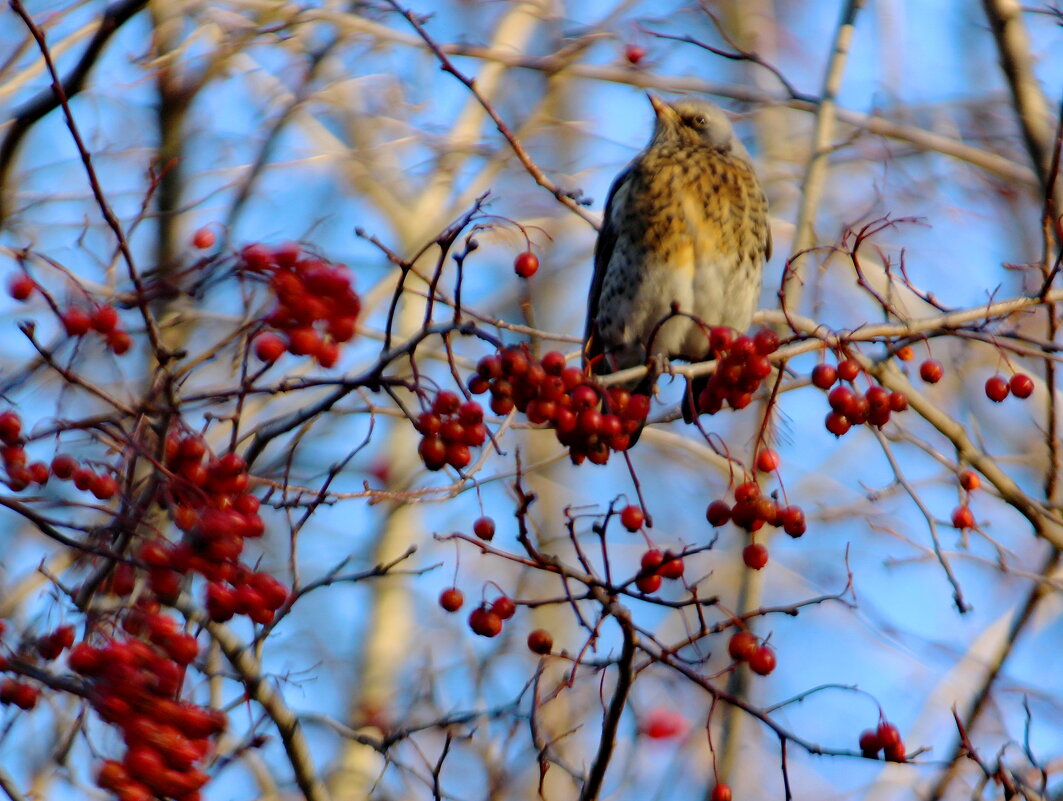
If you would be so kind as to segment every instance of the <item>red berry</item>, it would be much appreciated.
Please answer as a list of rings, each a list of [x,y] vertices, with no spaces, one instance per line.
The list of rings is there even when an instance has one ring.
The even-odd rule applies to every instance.
[[[734,493],[736,501],[740,503],[750,503],[756,499],[760,494],[759,486],[754,482],[744,482],[736,487]]]
[[[322,341],[315,355],[316,360],[320,366],[326,369],[332,368],[338,360],[340,354],[340,350],[338,344],[332,341]]]
[[[860,371],[859,365],[854,359],[846,359],[839,362],[837,366],[837,371],[838,377],[842,380],[851,382],[855,380]]]
[[[1029,398],[1034,389],[1034,383],[1031,377],[1023,373],[1016,373],[1011,378],[1009,384],[1011,393],[1018,398],[1023,399]]]
[[[779,520],[783,527],[786,534],[794,538],[800,538],[806,531],[806,524],[804,512],[798,505],[792,505],[779,510]]]
[[[925,360],[920,367],[920,375],[923,381],[933,384],[939,382],[943,375],[943,367],[940,362],[933,360]]]
[[[192,241],[193,246],[198,249],[207,249],[213,246],[216,240],[216,234],[208,227],[202,227],[193,234]]]
[[[882,747],[877,731],[873,730],[866,730],[859,736],[859,747],[864,755],[870,757],[874,757]]]
[[[647,594],[651,594],[660,588],[662,581],[661,575],[652,574],[651,575],[643,576],[636,580],[636,585],[640,592]]]
[[[831,365],[824,363],[820,363],[813,370],[811,376],[812,383],[817,387],[824,390],[830,389],[836,382],[838,377],[836,368]]]
[[[966,529],[973,528],[975,523],[973,514],[968,506],[964,505],[955,508],[952,513],[951,522],[954,527],[960,529]]]
[[[267,270],[272,266],[273,260],[273,255],[269,248],[260,243],[252,243],[243,248],[240,255],[240,259],[245,269],[252,272],[263,272]]]
[[[686,732],[688,723],[685,718],[678,712],[666,708],[655,707],[648,712],[644,720],[640,722],[639,731],[652,739],[668,739],[680,736]]]
[[[778,469],[780,462],[779,454],[775,450],[768,448],[764,448],[757,454],[756,465],[757,469],[762,472],[772,472]]]
[[[644,48],[636,44],[628,44],[625,48],[625,57],[628,62],[633,65],[637,65],[645,56],[646,52]]]
[[[534,653],[542,655],[548,654],[552,651],[553,645],[552,635],[544,629],[536,629],[529,633],[527,640],[528,648]]]
[[[745,661],[749,659],[757,649],[759,644],[755,635],[747,631],[738,631],[733,634],[730,639],[728,645],[728,652],[732,659],[736,661]]]
[[[301,327],[292,329],[288,333],[288,350],[294,355],[313,355],[317,353],[321,343],[320,337],[314,329],[310,327]]]
[[[654,548],[649,550],[644,553],[641,559],[641,568],[644,570],[655,570],[660,566],[664,559],[664,554],[659,550]]]
[[[89,488],[93,495],[100,500],[108,500],[114,497],[118,491],[118,483],[114,476],[106,473],[101,475],[96,475]]]
[[[486,606],[482,605],[473,610],[469,617],[469,625],[472,631],[481,636],[492,638],[496,636],[501,632],[502,626],[502,620],[497,614]]]
[[[963,470],[959,476],[959,482],[963,489],[969,492],[978,489],[981,485],[981,481],[978,474],[970,470]]]
[[[879,386],[871,386],[865,394],[865,398],[868,404],[870,413],[872,414],[890,411],[890,392],[883,387]]]
[[[664,553],[662,562],[657,572],[662,578],[675,580],[682,577],[684,570],[684,563],[683,558],[668,550]]]
[[[19,415],[11,410],[0,413],[0,440],[8,446],[12,446],[18,443],[21,437],[22,424]]]
[[[757,353],[766,356],[774,352],[779,346],[779,337],[772,329],[762,328],[756,332],[753,338],[754,346]]]
[[[448,612],[456,612],[462,607],[464,600],[464,596],[460,589],[454,587],[450,587],[442,592],[439,597],[439,605]]]
[[[763,544],[757,543],[753,543],[743,548],[743,560],[746,566],[755,570],[759,570],[766,566],[769,558],[768,549]]]
[[[620,518],[622,524],[628,531],[635,532],[641,528],[644,522],[644,514],[640,507],[633,505],[628,505],[621,511]]]
[[[906,760],[906,754],[903,742],[898,742],[885,747],[884,752],[884,757],[887,761],[899,763],[904,763]]]
[[[710,525],[717,527],[725,525],[731,518],[731,507],[726,501],[720,500],[714,500],[708,506],[706,512],[706,518]]]
[[[503,595],[496,599],[491,605],[491,609],[500,619],[505,620],[512,618],[516,611],[516,606],[512,600],[508,597]]]
[[[132,344],[132,339],[128,333],[122,330],[116,329],[106,334],[106,339],[107,345],[115,355],[122,355],[128,351]]]
[[[484,516],[477,519],[473,525],[473,531],[476,536],[482,540],[487,541],[491,541],[495,533],[495,524],[492,517]]]
[[[61,319],[67,335],[71,336],[80,337],[87,333],[91,326],[91,318],[87,311],[81,307],[77,306],[70,306],[63,314]]]
[[[732,795],[731,788],[726,783],[718,783],[713,789],[710,797],[710,801],[732,801]]]
[[[853,407],[856,397],[852,390],[844,386],[838,386],[831,390],[828,396],[828,402],[832,409],[840,414],[848,414]]]
[[[890,393],[889,404],[890,410],[893,412],[902,412],[908,409],[908,400],[906,395],[900,391],[894,391]]]
[[[16,300],[22,302],[28,300],[36,288],[36,284],[29,276],[22,273],[19,273],[12,276],[9,280],[8,288],[10,296]]]
[[[514,271],[519,277],[527,279],[533,276],[537,271],[539,267],[539,259],[530,251],[519,253],[514,262]]]
[[[730,349],[735,337],[735,331],[729,327],[723,326],[718,326],[710,329],[709,341],[711,349],[719,354]]]
[[[876,731],[878,742],[883,749],[901,742],[901,736],[896,726],[886,721],[882,721],[879,725]]]
[[[914,357],[914,351],[912,347],[906,345],[897,350],[896,355],[899,360],[904,361],[911,361]]]
[[[752,670],[759,675],[767,676],[776,668],[776,658],[773,650],[768,645],[760,645],[749,658],[748,662]]]
[[[91,316],[91,325],[94,330],[102,334],[107,334],[114,330],[118,323],[118,315],[116,310],[110,305],[104,305],[96,307]]]
[[[267,363],[272,363],[279,359],[287,349],[287,345],[281,337],[275,334],[269,333],[262,333],[254,339],[253,346],[255,356],[260,360]]]
[[[453,442],[446,445],[446,462],[452,467],[459,470],[467,466],[471,461],[471,453],[468,446],[461,442]]]
[[[430,436],[422,439],[418,448],[418,452],[427,469],[435,471],[443,468],[447,463],[447,446],[443,440],[437,436]]]
[[[985,387],[985,393],[988,398],[997,403],[1003,402],[1010,392],[1009,383],[1003,376],[995,375],[986,380]]]
[[[843,414],[836,411],[831,411],[827,416],[825,420],[825,426],[828,431],[837,437],[841,437],[850,430],[851,424],[847,417]]]
[[[557,351],[552,351],[545,354],[541,360],[541,365],[546,373],[553,376],[559,376],[566,366],[566,361],[564,355]]]

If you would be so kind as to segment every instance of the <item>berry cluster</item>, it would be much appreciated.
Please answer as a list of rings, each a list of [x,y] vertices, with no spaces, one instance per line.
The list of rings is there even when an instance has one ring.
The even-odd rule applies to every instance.
[[[729,327],[717,326],[709,331],[709,342],[714,358],[718,360],[717,368],[696,398],[699,413],[714,414],[720,411],[725,403],[735,410],[743,409],[748,406],[761,383],[771,372],[772,368],[768,356],[779,347],[779,337],[769,329],[760,329],[753,337],[737,336],[735,331]]]
[[[468,386],[473,394],[491,393],[490,407],[496,414],[505,415],[515,408],[526,415],[532,424],[548,426],[553,429],[559,442],[569,448],[572,461],[578,465],[587,459],[596,464],[606,464],[612,451],[623,451],[630,447],[632,436],[642,428],[649,410],[649,397],[617,387],[606,389],[597,386],[577,367],[567,367],[562,353],[549,352],[538,361],[532,359],[525,344],[504,348],[497,354],[486,356],[477,364],[477,373],[469,379]]]
[[[359,297],[352,289],[350,276],[346,268],[306,254],[294,242],[271,248],[256,242],[245,247],[240,253],[240,268],[249,274],[269,274],[269,285],[276,299],[276,305],[263,319],[263,324],[281,333],[264,332],[255,337],[254,354],[264,362],[273,363],[286,351],[294,355],[313,357],[322,367],[329,368],[335,365],[340,353],[339,345],[348,341],[354,336],[361,305]]]
[[[40,689],[30,684],[16,679],[8,678],[0,682],[0,704],[7,705],[13,705],[25,711],[32,710],[36,705],[40,697]]]
[[[780,506],[773,497],[763,495],[757,482],[749,481],[736,486],[734,491],[735,501],[733,505],[722,499],[711,501],[706,510],[706,519],[713,527],[721,527],[731,521],[751,534],[761,529],[765,524],[782,528],[790,537],[799,538],[807,531],[804,511],[798,505]],[[767,546],[752,541],[742,550],[743,563],[750,569],[759,570],[767,565],[769,558]],[[757,462],[758,468],[778,468],[777,454],[768,448],[759,452]],[[761,459],[766,453],[770,457]]]
[[[454,392],[442,391],[436,395],[430,411],[423,412],[417,417],[416,428],[423,437],[418,447],[418,452],[427,469],[437,471],[448,465],[459,470],[469,465],[471,458],[470,447],[481,447],[487,438],[487,429],[483,422],[483,412],[480,404],[473,401],[462,402]]]
[[[684,563],[682,557],[669,550],[662,551],[653,547],[644,553],[640,562],[640,570],[635,582],[637,587],[642,593],[649,594],[655,592],[659,589],[664,578],[677,580],[682,577],[684,570]]]
[[[995,375],[986,380],[985,387],[986,396],[991,400],[997,403],[1001,403],[1011,394],[1020,399],[1030,398],[1035,386],[1031,377],[1023,373],[1015,373],[1010,380],[1000,375]]]
[[[738,631],[733,634],[728,643],[728,653],[735,662],[745,662],[749,665],[751,670],[759,675],[768,675],[776,668],[776,657],[773,649],[765,643],[760,643],[756,635],[748,631]]]
[[[864,756],[870,758],[877,758],[879,751],[883,751],[884,758],[888,761],[902,763],[906,761],[906,750],[900,734],[897,727],[883,719],[875,729],[864,730],[859,737],[859,746]]]
[[[971,494],[981,486],[981,478],[971,470],[964,470],[959,475],[959,482],[966,495],[965,501],[952,511],[951,520],[953,527],[960,529],[969,529],[975,526],[974,516],[968,504]]]
[[[825,428],[837,437],[843,436],[854,425],[868,424],[882,427],[888,422],[892,413],[905,411],[908,407],[908,398],[903,392],[889,390],[879,385],[872,385],[862,394],[839,382],[853,383],[862,371],[854,359],[844,359],[835,366],[825,363],[818,364],[812,371],[811,378],[813,384],[824,391],[829,391],[828,400],[832,410],[825,419]]]
[[[117,311],[112,305],[96,305],[91,311],[80,305],[70,305],[61,315],[61,321],[68,336],[81,338],[93,330],[102,336],[109,349],[117,355],[122,355],[130,349],[132,342],[130,335],[120,327],[120,322]]]
[[[104,640],[97,648],[83,641],[69,651],[69,667],[86,678],[92,687],[90,701],[99,716],[122,732],[127,748],[122,761],[106,760],[97,772],[97,785],[114,793],[120,800],[162,797],[194,800],[209,777],[195,766],[211,751],[210,739],[225,729],[226,719],[222,712],[177,701],[186,668],[199,653],[195,637],[181,632],[175,620],[160,613],[150,603],[130,609],[121,625],[129,638]]]
[[[235,614],[245,614],[258,624],[272,622],[276,611],[288,600],[288,590],[268,573],[254,573],[239,562],[246,539],[262,537],[265,527],[259,512],[260,500],[247,492],[249,478],[245,461],[237,453],[229,452],[219,457],[210,456],[204,439],[196,434],[172,434],[166,440],[165,465],[173,478],[160,488],[160,500],[167,508],[177,528],[185,533],[184,541],[176,544],[157,539],[144,542],[137,553],[139,561],[149,569],[149,587],[164,602],[178,595],[182,575],[193,571],[207,578],[206,601],[209,616],[216,621],[228,620]]]
[[[736,486],[734,492],[735,501],[733,505],[722,499],[711,501],[706,510],[706,519],[713,527],[719,527],[731,522],[752,534],[762,528],[765,524],[782,528],[791,537],[799,539],[807,530],[804,512],[799,505],[780,506],[774,498],[762,495],[759,485],[751,480]],[[759,570],[768,563],[768,549],[760,543],[751,543],[743,549],[743,560],[748,567]]]
[[[22,421],[18,414],[11,409],[0,413],[0,455],[7,473],[9,487],[16,492],[21,492],[31,484],[44,485],[52,475],[61,480],[71,480],[78,490],[91,492],[98,500],[108,500],[115,496],[119,488],[117,479],[111,473],[98,473],[90,468],[80,465],[72,457],[62,454],[56,456],[50,466],[40,461],[29,463],[22,435]]]
[[[498,635],[502,629],[503,622],[513,617],[516,611],[516,605],[508,596],[502,595],[490,604],[485,602],[471,612],[468,619],[469,628],[475,633],[483,637],[492,638]]]

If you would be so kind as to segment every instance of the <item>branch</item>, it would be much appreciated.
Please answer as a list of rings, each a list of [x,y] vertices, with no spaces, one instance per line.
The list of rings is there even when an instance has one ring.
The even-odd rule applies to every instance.
[[[96,30],[77,63],[60,83],[63,96],[70,99],[82,91],[88,74],[97,62],[105,44],[121,26],[147,5],[147,0],[120,0],[109,7],[101,18]],[[0,220],[6,217],[3,191],[19,145],[34,124],[60,105],[59,94],[50,87],[36,95],[13,113],[6,135],[0,143]]]
[[[853,34],[856,16],[865,0],[848,0],[836,30],[831,56],[825,76],[822,96],[817,113],[812,145],[812,153],[801,187],[801,200],[788,268],[784,294],[786,307],[797,309],[802,291],[807,258],[801,258],[815,243],[814,229],[816,212],[821,205],[835,125],[835,99],[840,87]]]
[[[533,160],[519,141],[487,99],[476,88],[474,80],[466,76],[457,69],[437,43],[432,39],[421,24],[411,12],[402,8],[395,0],[388,0],[389,4],[410,23],[439,61],[442,69],[457,78],[475,97],[495,124],[498,130],[510,145],[518,159],[536,183],[550,191],[558,201],[596,228],[598,224],[594,216],[587,212],[575,198],[579,196],[579,192],[565,191],[549,179]]]

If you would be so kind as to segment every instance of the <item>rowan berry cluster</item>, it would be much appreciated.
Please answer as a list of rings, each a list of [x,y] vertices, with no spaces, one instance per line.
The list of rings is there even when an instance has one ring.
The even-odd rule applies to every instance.
[[[99,334],[104,340],[108,348],[116,355],[121,355],[127,352],[132,344],[132,339],[128,333],[121,328],[118,313],[113,306],[105,304],[96,306],[90,310],[80,305],[71,305],[61,313],[61,321],[68,336],[79,338],[88,334],[90,330]]]
[[[759,675],[768,675],[775,669],[777,661],[774,650],[765,643],[761,643],[753,633],[748,631],[737,631],[731,637],[728,644],[728,653],[735,662],[744,662],[748,664],[751,670]]]
[[[351,278],[345,266],[331,263],[303,252],[299,245],[290,243],[271,248],[259,243],[245,246],[240,255],[240,267],[245,273],[269,275],[269,286],[276,299],[276,305],[263,319],[262,324],[280,333],[264,332],[255,338],[253,347],[256,357],[269,364],[280,358],[285,351],[297,356],[311,356],[325,369],[334,366],[340,355],[340,344],[347,342],[354,336],[361,307],[360,297],[351,288]]]
[[[193,636],[182,632],[174,619],[159,613],[157,604],[149,601],[129,610],[121,623],[127,638],[104,638],[97,648],[83,641],[71,649],[68,659],[70,668],[85,677],[91,687],[90,701],[100,717],[120,730],[127,748],[122,761],[106,760],[99,766],[96,783],[123,801],[165,797],[193,801],[209,777],[195,766],[208,755],[212,747],[210,739],[225,730],[226,718],[222,712],[175,700],[180,692],[186,668],[198,655],[198,644]]]
[[[0,456],[8,476],[8,485],[14,492],[21,492],[31,484],[44,485],[52,475],[61,480],[71,480],[78,490],[91,492],[98,500],[109,500],[117,493],[119,488],[117,479],[111,473],[99,473],[86,466],[82,466],[70,456],[62,454],[56,456],[50,466],[41,461],[29,462],[24,446],[21,418],[14,410],[0,411]]]
[[[516,611],[516,604],[507,596],[501,595],[491,603],[484,602],[470,613],[468,620],[469,627],[476,634],[489,638],[497,636],[502,630],[503,622],[513,617]]]
[[[30,684],[16,679],[8,678],[0,682],[0,704],[7,705],[13,705],[25,711],[32,710],[36,705],[40,697],[40,689]]]
[[[890,419],[891,413],[905,411],[908,407],[908,398],[903,392],[889,390],[879,385],[873,385],[863,394],[841,383],[846,382],[852,384],[862,371],[854,359],[844,359],[835,366],[823,362],[814,368],[811,375],[812,384],[828,392],[828,401],[832,410],[825,419],[825,428],[837,437],[844,435],[854,425],[868,424],[883,427]]]
[[[682,557],[669,550],[662,551],[656,548],[651,548],[644,553],[640,562],[640,570],[635,582],[638,589],[645,594],[656,592],[660,587],[663,579],[679,580],[682,576],[684,571],[684,562]]]
[[[247,540],[262,537],[265,527],[259,512],[260,500],[248,492],[249,478],[246,462],[235,452],[228,452],[219,457],[210,456],[206,443],[200,435],[174,433],[166,439],[165,465],[173,479],[161,486],[159,500],[167,509],[176,527],[185,533],[184,541],[175,544],[159,539],[145,541],[138,550],[138,559],[149,569],[149,586],[162,601],[174,598],[179,591],[182,576],[190,572],[197,573],[207,579],[206,602],[208,613],[214,621],[224,621],[243,613],[259,624],[271,623],[277,610],[288,600],[288,590],[269,573],[254,573],[238,561]]]
[[[468,386],[473,394],[491,393],[490,409],[497,414],[505,416],[515,408],[526,415],[531,423],[552,428],[559,442],[569,448],[571,460],[577,465],[587,459],[596,464],[605,464],[612,452],[630,448],[632,436],[644,425],[650,403],[648,396],[629,392],[620,387],[604,388],[595,385],[579,368],[566,366],[564,356],[558,352],[549,352],[537,361],[530,356],[527,346],[522,344],[505,348],[480,360],[476,374],[469,379]]]
[[[716,369],[696,399],[698,411],[704,414],[716,414],[726,404],[737,411],[748,406],[763,380],[771,374],[772,368],[768,356],[779,347],[779,337],[770,329],[761,329],[752,337],[737,334],[730,327],[718,326],[709,330],[709,342],[714,357],[718,362]]]
[[[790,537],[799,538],[806,532],[807,528],[804,512],[799,505],[782,506],[772,497],[763,495],[758,484],[752,480],[738,485],[734,490],[735,501],[733,505],[722,499],[712,501],[706,509],[706,519],[713,527],[720,527],[731,522],[752,534],[766,525],[782,528]],[[760,570],[768,563],[768,551],[765,545],[753,542],[743,549],[743,560],[748,568]]]
[[[964,470],[959,473],[959,482],[965,493],[964,502],[953,509],[951,516],[952,525],[959,529],[969,529],[975,527],[975,520],[974,515],[968,504],[973,492],[981,486],[981,478],[971,470]]]
[[[897,727],[883,719],[875,729],[866,730],[859,736],[859,746],[864,756],[870,758],[877,758],[879,751],[883,751],[885,760],[893,762],[906,762],[906,750],[900,734]]]
[[[487,437],[487,429],[483,422],[483,410],[479,403],[472,401],[462,402],[456,393],[441,390],[436,396],[430,410],[421,413],[416,420],[416,427],[422,438],[417,451],[427,469],[435,471],[447,465],[459,470],[469,465],[472,459],[470,448],[482,446]]]

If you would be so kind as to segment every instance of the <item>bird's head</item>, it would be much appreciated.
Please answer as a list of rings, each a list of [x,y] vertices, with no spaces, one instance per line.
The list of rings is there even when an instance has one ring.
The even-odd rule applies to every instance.
[[[723,153],[733,153],[748,157],[744,148],[735,136],[730,122],[722,109],[710,102],[703,100],[682,100],[672,103],[665,102],[653,94],[648,94],[649,100],[656,114],[656,125],[653,137],[653,144],[696,145],[707,145]]]

